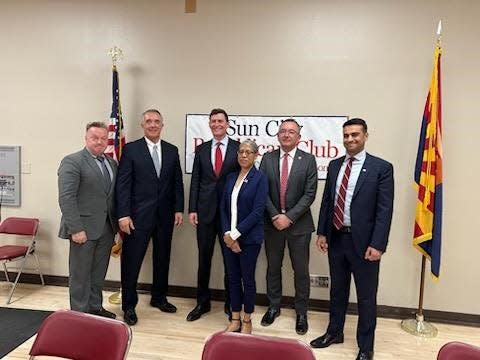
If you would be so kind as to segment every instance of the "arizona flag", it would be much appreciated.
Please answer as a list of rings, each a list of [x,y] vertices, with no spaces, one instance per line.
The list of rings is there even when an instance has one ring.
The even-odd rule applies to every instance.
[[[106,154],[118,161],[120,159],[125,142],[123,120],[120,102],[119,81],[118,76],[118,72],[115,65],[113,67],[112,92],[112,106],[109,124],[108,127],[108,144],[105,153]]]
[[[437,280],[440,274],[441,240],[442,214],[442,160],[443,156],[442,141],[441,100],[441,48],[438,44],[435,50],[433,71],[428,96],[426,102],[423,116],[415,169],[415,185],[418,194],[416,204],[415,222],[413,244],[420,252],[430,260],[432,276]]]

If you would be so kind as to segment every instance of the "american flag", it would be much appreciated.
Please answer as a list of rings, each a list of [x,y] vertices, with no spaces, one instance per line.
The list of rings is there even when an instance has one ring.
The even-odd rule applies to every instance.
[[[108,143],[105,154],[113,158],[118,162],[121,156],[123,147],[125,144],[125,139],[123,121],[120,102],[119,82],[118,77],[118,72],[115,65],[113,67],[112,90],[112,106],[109,124],[108,127]],[[122,249],[122,240],[123,238],[121,233],[119,233],[115,240],[111,250],[111,256],[116,257],[120,256]]]
[[[125,144],[125,139],[123,121],[120,102],[120,94],[119,87],[118,72],[116,67],[114,64],[113,68],[112,89],[112,105],[110,119],[108,127],[108,144],[106,149],[105,154],[113,158],[118,161],[121,156],[123,147]]]

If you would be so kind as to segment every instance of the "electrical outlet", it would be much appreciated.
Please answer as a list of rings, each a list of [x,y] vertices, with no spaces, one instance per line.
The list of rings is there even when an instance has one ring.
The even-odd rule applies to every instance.
[[[319,275],[310,275],[310,285],[311,287],[315,287],[328,288],[329,286],[329,276]]]

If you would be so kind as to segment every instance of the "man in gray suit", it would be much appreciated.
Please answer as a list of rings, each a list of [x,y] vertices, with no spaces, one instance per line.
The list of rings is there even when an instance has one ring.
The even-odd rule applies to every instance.
[[[268,177],[269,185],[269,193],[266,206],[265,237],[265,247],[268,265],[267,272],[267,294],[270,304],[260,323],[264,326],[271,325],[279,314],[282,294],[282,266],[285,246],[287,242],[294,275],[296,322],[296,331],[300,336],[308,332],[307,310],[310,291],[309,270],[309,249],[311,237],[311,233],[315,230],[310,208],[315,198],[317,187],[317,171],[315,157],[297,148],[300,138],[300,125],[293,119],[287,119],[282,122],[277,136],[281,148],[263,156],[260,168]]]
[[[118,166],[114,160],[104,155],[108,139],[108,131],[106,125],[101,122],[93,122],[86,125],[85,148],[64,158],[61,162],[58,172],[59,203],[62,214],[59,237],[70,240],[69,269],[69,281],[70,305],[72,310],[90,313],[115,319],[115,314],[104,309],[102,305],[102,288],[107,270],[116,227],[113,204],[114,184]]]

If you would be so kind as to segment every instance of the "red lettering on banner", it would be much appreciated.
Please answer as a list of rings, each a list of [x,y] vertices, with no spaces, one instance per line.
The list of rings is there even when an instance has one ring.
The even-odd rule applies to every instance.
[[[315,144],[313,139],[308,140],[303,140],[299,142],[298,147],[303,150],[313,155],[318,158],[337,158],[339,151],[337,147],[331,145],[331,140],[326,140],[325,144],[321,145]]]
[[[193,139],[193,146],[194,152],[193,150],[194,154],[197,146],[202,144],[204,142],[203,138],[195,137]]]

